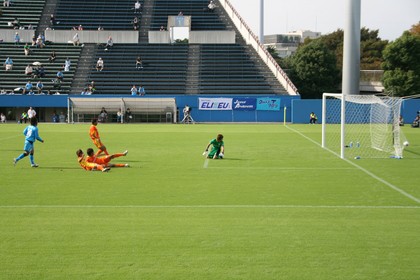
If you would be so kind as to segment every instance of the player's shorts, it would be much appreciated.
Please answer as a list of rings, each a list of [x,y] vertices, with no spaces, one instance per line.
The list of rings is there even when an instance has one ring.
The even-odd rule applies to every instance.
[[[24,146],[24,151],[31,152],[34,148],[34,143],[27,140],[26,139]]]
[[[108,156],[100,157],[96,158],[95,163],[100,164],[107,164],[111,161],[111,157],[110,155],[106,155]]]
[[[209,158],[213,158],[216,153],[216,157],[220,157],[219,156],[221,150],[220,148],[218,149],[212,149],[209,153],[207,157]]]
[[[104,146],[100,140],[98,139],[94,139],[96,140],[93,140],[94,145],[99,149]]]

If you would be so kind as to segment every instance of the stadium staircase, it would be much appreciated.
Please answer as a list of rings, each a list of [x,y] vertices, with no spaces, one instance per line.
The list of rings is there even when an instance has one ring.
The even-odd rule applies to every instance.
[[[148,37],[148,33],[151,29],[151,25],[152,15],[151,11],[153,11],[154,4],[154,0],[144,0],[143,6],[142,9],[142,15],[140,23],[139,43],[147,43],[149,42]]]
[[[196,44],[198,45],[189,45],[188,56],[188,70],[186,78],[186,94],[192,94],[190,95],[199,94],[199,87],[200,81],[199,83],[200,77],[199,78],[200,62],[200,54],[201,50],[200,45]]]
[[[56,7],[58,3],[58,0],[45,0],[45,5],[43,11],[42,16],[37,27],[36,32],[37,35],[44,31],[48,28],[53,28],[53,27],[50,22],[51,16],[51,14],[55,15]]]
[[[88,80],[89,74],[93,69],[93,65],[97,64],[96,63],[95,58],[97,48],[96,44],[85,44],[81,51],[80,56],[79,63],[72,82],[71,87],[71,92],[76,94],[82,92],[82,91],[90,81]]]

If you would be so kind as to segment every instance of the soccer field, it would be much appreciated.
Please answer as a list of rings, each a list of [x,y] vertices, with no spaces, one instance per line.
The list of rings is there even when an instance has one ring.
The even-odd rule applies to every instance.
[[[114,168],[108,173],[84,171],[77,162],[76,150],[94,147],[88,135],[89,124],[51,124],[39,123],[39,133],[46,143],[35,143],[35,160],[39,167],[31,168],[27,157],[14,166],[12,160],[22,152],[24,141],[22,132],[25,126],[16,124],[0,125],[0,279],[249,279],[420,279],[420,130],[404,127],[404,132],[411,144],[404,152],[404,159],[377,159],[343,160],[321,148],[321,125],[237,124],[155,125],[149,124],[138,125],[98,124],[98,130],[110,153],[129,151],[127,156],[114,159],[115,163],[129,163],[131,168]],[[219,133],[223,133],[226,151],[224,160],[210,160],[206,169],[202,154],[208,142]]]

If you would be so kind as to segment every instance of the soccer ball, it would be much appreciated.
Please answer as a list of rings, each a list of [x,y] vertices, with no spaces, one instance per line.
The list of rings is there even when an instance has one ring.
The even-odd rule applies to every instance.
[[[219,156],[220,159],[223,159],[224,155],[223,153],[220,153]]]
[[[403,144],[405,146],[409,146],[409,142],[408,141],[404,141]]]

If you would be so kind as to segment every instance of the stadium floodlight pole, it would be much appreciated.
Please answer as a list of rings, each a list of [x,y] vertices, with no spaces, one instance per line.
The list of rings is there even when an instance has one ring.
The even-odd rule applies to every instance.
[[[260,0],[260,40],[261,44],[264,44],[264,0]]]
[[[343,69],[342,88],[341,121],[341,158],[344,158],[345,140],[345,96],[359,94],[360,92],[360,45],[361,5],[361,0],[346,0],[346,7],[345,11],[346,15],[344,34],[343,61]]]

